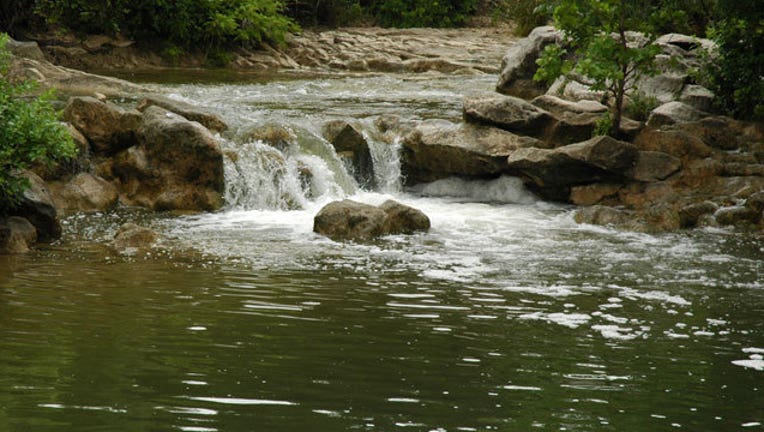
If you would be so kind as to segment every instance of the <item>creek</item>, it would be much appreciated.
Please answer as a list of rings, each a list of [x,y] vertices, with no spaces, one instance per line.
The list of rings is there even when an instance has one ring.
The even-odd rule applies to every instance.
[[[24,256],[0,256],[0,430],[5,431],[374,431],[550,431],[761,430],[764,419],[764,240],[753,235],[715,228],[649,236],[574,223],[571,208],[539,201],[514,178],[479,181],[448,179],[409,189],[401,185],[398,143],[379,138],[372,122],[387,113],[414,120],[437,119],[460,121],[462,97],[492,90],[495,76],[367,75],[219,79],[200,76],[141,77],[172,98],[201,105],[221,115],[233,128],[220,137],[227,155],[227,206],[220,212],[193,215],[149,214],[134,209],[65,218],[63,240]],[[433,220],[430,233],[389,237],[367,244],[337,243],[312,233],[313,216],[324,204],[343,197],[378,205],[389,197],[422,210]],[[319,131],[324,123],[334,119],[357,120],[371,146],[378,189],[362,191]],[[138,221],[165,236],[165,248],[149,255],[118,256],[102,246],[125,221]],[[263,125],[287,126],[295,138],[279,150],[246,138],[248,129]],[[306,166],[313,177],[309,186],[300,177]]]

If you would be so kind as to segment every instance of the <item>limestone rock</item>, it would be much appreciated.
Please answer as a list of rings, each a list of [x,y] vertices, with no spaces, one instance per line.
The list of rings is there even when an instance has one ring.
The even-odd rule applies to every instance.
[[[321,209],[314,219],[314,232],[324,235],[336,241],[345,240],[367,241],[383,235],[383,228],[387,216],[384,210],[374,206],[349,200],[344,200],[331,203]]]
[[[582,185],[623,178],[625,172],[634,166],[638,153],[636,147],[631,144],[608,137],[597,137],[590,140],[553,149],[524,148],[513,152],[508,159],[509,170],[522,176],[530,182],[529,187],[549,199],[564,201],[568,200],[571,186]]]
[[[678,158],[662,152],[645,151],[638,152],[635,166],[631,170],[627,171],[627,176],[635,180],[645,182],[653,182],[663,180],[675,173],[681,168],[681,162]]]
[[[633,212],[630,212],[606,206],[595,205],[575,210],[574,219],[578,224],[587,224],[607,226],[617,226],[619,227],[627,225],[633,218]]]
[[[223,202],[224,180],[223,154],[216,139],[201,125],[158,107],[153,106],[145,109],[143,121],[138,131],[138,145],[120,153],[115,159],[112,170],[120,181],[121,197],[128,204],[144,206],[156,210],[177,210],[208,211],[220,208]]]
[[[702,201],[704,202],[689,204],[679,209],[680,224],[682,228],[692,228],[698,225],[702,217],[706,215],[710,215],[716,212],[718,208],[716,204],[710,201]]]
[[[136,131],[141,123],[141,114],[134,110],[126,110],[112,104],[103,102],[92,97],[76,97],[71,99],[64,110],[63,117],[80,131],[89,141],[94,152],[98,154],[112,155],[137,143]]]
[[[388,200],[379,207],[386,213],[386,219],[384,224],[383,231],[388,234],[412,234],[417,231],[429,231],[431,224],[430,220],[424,213],[419,210],[392,200]]]
[[[137,110],[143,112],[150,106],[157,106],[182,116],[189,120],[198,122],[211,131],[222,132],[228,129],[228,125],[218,116],[185,102],[179,101],[164,97],[156,96],[152,96],[143,99],[138,105]]]
[[[599,183],[595,184],[580,186],[571,187],[570,202],[573,204],[583,206],[588,206],[600,203],[606,198],[613,197],[623,188],[623,185],[615,183]]]
[[[420,211],[411,207],[389,200],[378,207],[349,200],[331,202],[320,210],[314,219],[314,232],[324,235],[336,241],[350,240],[355,241],[368,241],[384,235],[403,234],[411,234],[418,231],[427,231],[430,227],[430,219]]]
[[[30,187],[23,192],[21,201],[19,206],[13,210],[12,215],[24,218],[30,222],[36,229],[38,240],[44,242],[48,242],[57,239],[61,236],[62,229],[58,219],[57,212],[49,191],[44,181],[37,175],[26,170],[23,174],[29,181]]]
[[[118,200],[118,191],[115,186],[102,178],[96,176],[89,173],[80,173],[66,183],[51,183],[50,188],[58,211],[62,214],[69,214],[79,212],[93,212],[106,210],[116,205]]]
[[[15,56],[38,61],[46,61],[44,54],[36,42],[23,42],[10,39],[5,47]]]
[[[30,247],[37,241],[37,232],[35,228],[29,221],[24,218],[18,217],[10,217],[0,221],[0,255],[17,254],[28,252]]]
[[[506,172],[508,156],[517,149],[526,147],[543,146],[541,142],[533,138],[520,136],[497,128],[467,124],[457,125],[440,121],[429,121],[421,124],[403,139],[402,160],[402,170],[408,184],[428,182],[451,176],[477,177],[481,178],[494,177]]]
[[[678,101],[691,106],[698,110],[707,112],[711,110],[715,96],[711,90],[699,85],[686,85],[680,95]]]
[[[719,224],[723,226],[730,226],[728,225],[740,226],[746,224],[753,224],[758,223],[761,219],[761,212],[758,212],[746,206],[733,206],[731,207],[725,207],[721,208],[715,212],[714,217]]]
[[[680,130],[659,130],[648,128],[640,133],[636,138],[634,143],[640,150],[645,151],[662,152],[678,158],[684,161],[695,159],[702,159],[714,154],[714,150],[704,143],[701,139],[694,135]]]
[[[546,89],[543,84],[533,81],[533,77],[538,68],[536,62],[547,45],[558,43],[562,40],[562,33],[550,26],[537,27],[525,38],[518,41],[510,47],[502,60],[500,76],[495,89],[500,93],[526,98],[534,97],[544,93]]]
[[[664,104],[655,109],[648,118],[647,125],[654,128],[659,128],[663,126],[697,121],[710,115],[691,106],[681,102],[673,101]]]
[[[497,127],[504,130],[521,135],[527,135],[539,138],[549,126],[553,123],[554,119],[549,113],[526,101],[517,97],[492,94],[465,98],[463,106],[463,114],[466,121],[473,123]]]
[[[569,114],[604,114],[608,109],[608,107],[599,102],[591,100],[570,101],[553,95],[546,94],[534,98],[530,103],[557,116],[563,116]]]
[[[324,138],[332,144],[338,156],[345,161],[357,182],[363,189],[374,189],[376,185],[373,161],[368,143],[363,135],[351,124],[342,120],[337,120],[326,123],[323,127],[322,131]]]

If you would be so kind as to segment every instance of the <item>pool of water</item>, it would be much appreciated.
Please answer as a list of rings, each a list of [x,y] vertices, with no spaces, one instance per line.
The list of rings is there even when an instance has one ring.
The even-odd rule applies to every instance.
[[[352,77],[270,80],[260,82],[156,85],[171,97],[203,105],[225,117],[233,129],[220,137],[226,150],[240,156],[227,162],[228,206],[220,212],[196,215],[153,215],[124,209],[102,214],[66,218],[64,239],[26,256],[0,256],[0,430],[17,431],[432,431],[554,431],[761,430],[764,416],[764,239],[751,234],[714,230],[655,235],[628,233],[573,223],[570,208],[537,201],[512,177],[477,183],[451,179],[411,189],[399,186],[395,144],[374,139],[373,122],[380,115],[459,121],[462,96],[491,90],[495,77],[377,75]],[[312,233],[312,218],[327,201],[347,197],[376,205],[390,197],[423,210],[433,220],[430,233],[388,237],[368,244],[336,243]],[[317,132],[325,121],[339,118],[356,120],[372,143],[380,190],[360,191]],[[291,128],[297,137],[291,148],[279,150],[287,165],[306,162],[324,185],[308,193],[289,181],[294,171],[248,163],[273,150],[239,138],[242,128],[274,123]],[[164,236],[163,247],[149,254],[122,257],[104,246],[120,224],[128,220],[150,226]]]

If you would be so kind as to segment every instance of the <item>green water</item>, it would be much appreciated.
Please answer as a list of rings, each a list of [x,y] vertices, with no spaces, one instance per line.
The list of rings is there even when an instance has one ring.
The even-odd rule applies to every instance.
[[[266,123],[284,124],[308,136],[331,118],[356,118],[369,134],[376,116],[393,113],[405,119],[460,119],[462,95],[491,90],[495,77],[372,76],[157,87],[170,95],[217,111],[233,128],[223,139],[226,150],[238,153],[238,172],[227,166],[230,205],[218,213],[187,216],[146,214],[127,210],[65,219],[63,240],[25,256],[0,256],[0,432],[188,431],[193,432],[294,431],[706,431],[762,430],[764,412],[764,237],[716,229],[654,236],[574,224],[569,208],[536,201],[515,178],[488,182],[442,181],[414,191],[400,190],[394,148],[373,141],[383,192],[347,191],[328,149],[306,155],[286,152],[283,158],[307,164],[324,184],[316,196],[296,196],[302,207],[285,211],[278,198],[302,193],[297,189],[278,190],[280,184],[292,184],[257,165],[259,147],[236,141],[237,128]],[[371,244],[337,244],[312,233],[312,217],[325,202],[347,196],[376,205],[391,197],[423,210],[433,220],[430,233],[407,237],[390,237]],[[165,240],[148,255],[121,256],[106,246],[119,225],[130,220],[154,228]]]

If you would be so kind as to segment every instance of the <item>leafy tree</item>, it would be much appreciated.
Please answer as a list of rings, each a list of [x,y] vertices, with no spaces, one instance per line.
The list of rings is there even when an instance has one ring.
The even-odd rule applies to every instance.
[[[28,185],[27,180],[19,177],[19,172],[35,164],[49,164],[55,161],[74,156],[75,148],[72,138],[65,127],[57,119],[57,114],[49,102],[53,94],[48,92],[39,97],[25,97],[34,87],[29,83],[12,83],[7,78],[10,62],[10,54],[5,47],[9,37],[5,34],[0,34],[0,214],[7,212],[18,204],[21,194]]]
[[[455,27],[463,24],[468,16],[477,9],[478,0],[376,0],[371,2],[370,7],[379,24],[386,27]]]
[[[594,90],[606,91],[610,107],[608,131],[610,135],[618,135],[623,114],[625,96],[630,87],[641,75],[654,73],[654,60],[659,48],[652,43],[654,39],[650,32],[650,19],[653,11],[648,2],[633,0],[560,0],[554,10],[554,20],[557,28],[564,32],[564,45],[551,45],[546,48],[538,62],[539,66],[535,79],[552,81],[561,75],[576,73],[589,79]],[[648,40],[642,41],[633,37],[632,31],[641,31]]]
[[[714,29],[712,35],[719,45],[719,57],[710,64],[711,87],[715,92],[721,109],[739,118],[764,120],[764,8],[759,0],[719,0],[719,11],[720,21]]]

